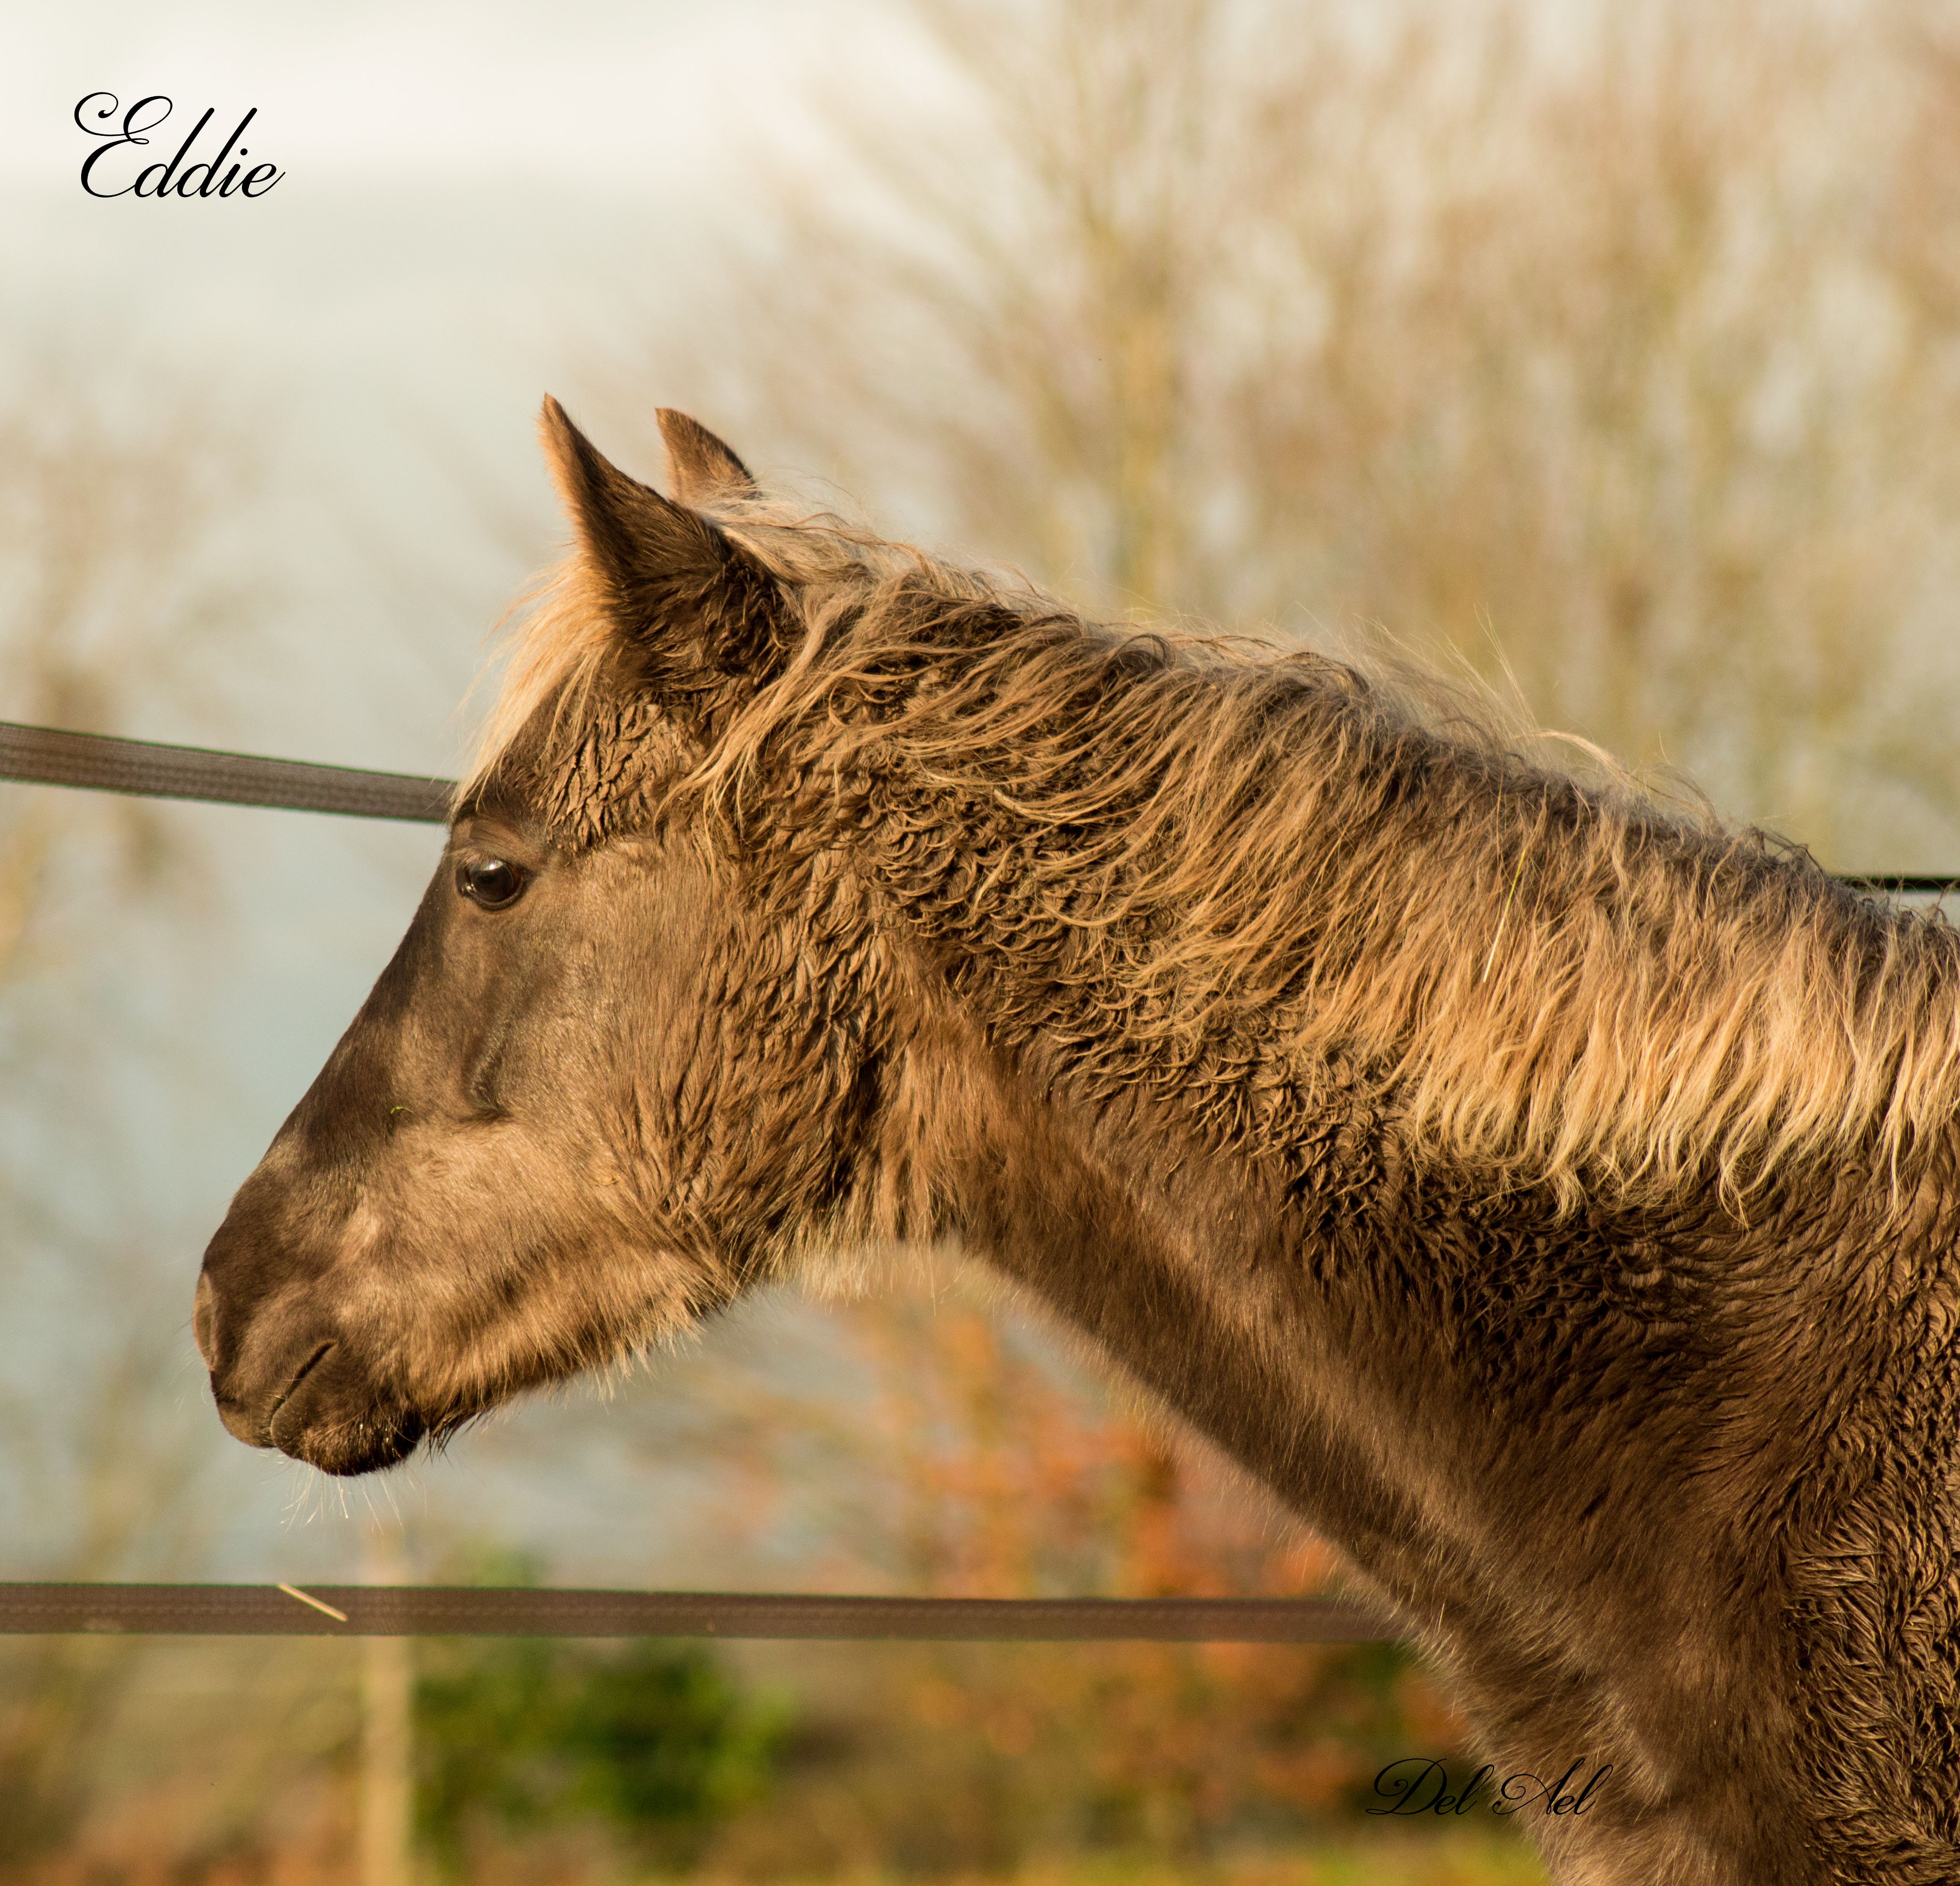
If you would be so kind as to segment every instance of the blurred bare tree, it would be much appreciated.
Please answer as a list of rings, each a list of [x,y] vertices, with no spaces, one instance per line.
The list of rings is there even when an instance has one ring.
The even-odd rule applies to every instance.
[[[1185,612],[1236,626],[1382,629],[1517,689],[1540,720],[1698,778],[1726,810],[1777,825],[1841,867],[1939,869],[1960,857],[1960,783],[1946,757],[1960,698],[1948,620],[1960,485],[1955,45],[1940,0],[1723,0],[1557,9],[1507,0],[1356,9],[1229,0],[909,0],[896,8],[921,49],[894,104],[837,74],[825,109],[848,180],[803,164],[735,268],[722,318],[690,323],[717,351],[663,331],[603,377],[617,411],[694,396],[756,450],[831,475],[915,529],[1019,563],[1100,609]]]
[[[170,1401],[181,1363],[182,1309],[159,1303],[156,1267],[138,1252],[145,1225],[139,1190],[120,1197],[107,1063],[111,1051],[170,1055],[173,1088],[195,1079],[190,1057],[148,1029],[142,1003],[118,1001],[103,946],[131,938],[145,913],[164,900],[194,904],[202,874],[167,823],[143,802],[0,785],[0,1288],[7,1299],[0,1385],[8,1445],[0,1459],[0,1510],[7,1515],[8,1575],[85,1579],[158,1576],[182,1566],[192,1544],[186,1492],[197,1447]],[[212,642],[230,614],[231,590],[213,574],[220,521],[243,481],[242,443],[194,396],[174,405],[69,348],[27,362],[0,400],[0,704],[7,717],[91,730],[116,731],[150,697],[208,685]],[[89,1756],[132,1671],[135,1647],[113,1641],[41,1638],[6,1646],[0,1694],[0,1871],[17,1869],[62,1846],[84,1809],[92,1778]],[[90,1152],[50,1161],[49,1137]]]

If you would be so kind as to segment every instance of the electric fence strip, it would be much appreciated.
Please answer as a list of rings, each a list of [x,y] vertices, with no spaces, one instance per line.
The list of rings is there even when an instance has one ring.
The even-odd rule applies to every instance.
[[[445,779],[302,762],[0,721],[0,781],[103,790],[127,794],[431,823],[446,823],[456,782]],[[1939,895],[1960,889],[1960,876],[1844,873],[1838,880],[1854,887],[1891,895]]]
[[[434,823],[446,823],[455,783],[447,780],[296,762],[0,722],[0,779],[151,797]]]
[[[1366,1606],[1331,1598],[988,1599],[558,1589],[316,1585],[0,1583],[0,1634],[98,1633],[257,1636],[514,1636],[552,1637],[998,1642],[1162,1642],[1332,1644],[1388,1641],[1398,1634],[1385,1617]]]

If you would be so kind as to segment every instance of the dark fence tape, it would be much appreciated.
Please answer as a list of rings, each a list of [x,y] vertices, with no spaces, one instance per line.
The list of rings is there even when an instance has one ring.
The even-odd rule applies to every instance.
[[[454,782],[442,779],[323,765],[0,722],[0,779],[155,797],[418,822],[446,823]]]
[[[1325,1598],[1221,1598],[997,1600],[466,1587],[0,1583],[0,1633],[94,1633],[234,1635],[386,1636],[437,1635],[960,1641],[1145,1641],[1336,1643],[1385,1641],[1398,1635],[1385,1617],[1363,1606]]]
[[[236,753],[44,728],[0,720],[0,779],[148,796],[436,823],[447,822],[455,782],[443,779],[304,763]],[[1960,877],[1946,876],[1842,874],[1838,881],[1857,888],[1893,895],[1933,895],[1960,889]]]
[[[1877,876],[1854,874],[1837,874],[1837,881],[1853,887],[1892,895],[1943,895],[1960,889],[1960,878],[1942,876],[1908,875]]]

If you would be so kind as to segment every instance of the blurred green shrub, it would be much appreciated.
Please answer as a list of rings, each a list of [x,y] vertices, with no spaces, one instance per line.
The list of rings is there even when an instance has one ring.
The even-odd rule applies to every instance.
[[[431,1854],[449,1871],[463,1869],[477,1840],[581,1821],[599,1822],[644,1859],[686,1865],[722,1821],[767,1792],[786,1724],[783,1710],[748,1697],[702,1647],[641,1642],[614,1650],[562,1640],[524,1639],[428,1646],[414,1694],[418,1830]]]

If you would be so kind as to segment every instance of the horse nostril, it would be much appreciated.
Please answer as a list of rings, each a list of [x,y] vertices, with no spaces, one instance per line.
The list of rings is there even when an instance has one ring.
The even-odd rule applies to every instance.
[[[208,1274],[201,1272],[196,1290],[192,1331],[198,1350],[208,1370],[215,1372],[217,1365],[215,1325],[215,1293]]]

